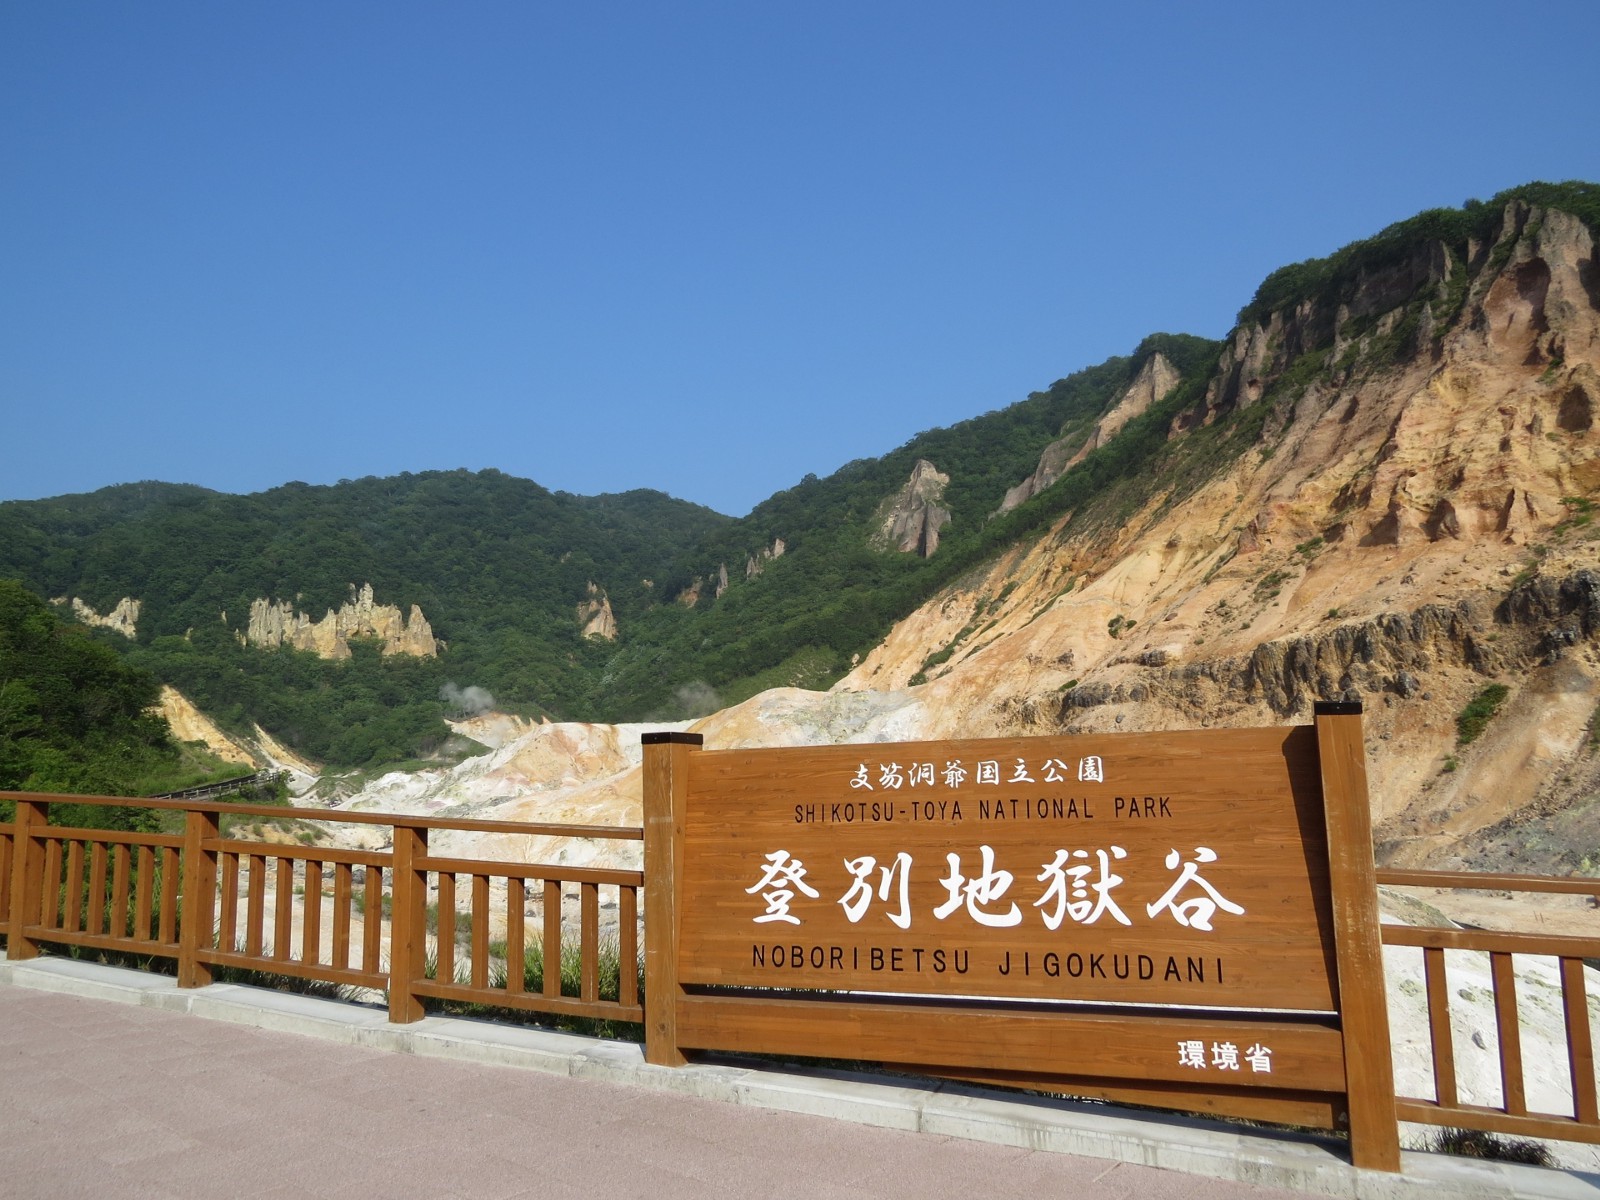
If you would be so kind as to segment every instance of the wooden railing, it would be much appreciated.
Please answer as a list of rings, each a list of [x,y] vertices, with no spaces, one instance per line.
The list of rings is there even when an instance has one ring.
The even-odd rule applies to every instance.
[[[643,1022],[638,969],[639,871],[429,856],[429,834],[448,831],[640,841],[640,828],[440,819],[209,802],[0,793],[15,805],[15,818],[0,827],[0,926],[9,960],[31,959],[46,945],[95,949],[175,962],[180,987],[204,986],[221,966],[387,993],[391,1020],[408,1023],[423,1016],[425,998],[634,1023]],[[222,815],[391,827],[394,844],[386,850],[351,850],[224,837]],[[157,834],[50,826],[49,809],[65,802],[183,813],[183,834]],[[562,963],[573,957],[572,930],[563,922],[563,900],[576,892],[576,985],[563,989]],[[614,943],[602,935],[602,889],[616,894]],[[616,959],[614,987],[601,987],[612,950]],[[527,926],[530,905],[541,923],[532,938]]]
[[[1432,1098],[1398,1097],[1396,1114],[1401,1120],[1533,1137],[1600,1143],[1600,1123],[1585,960],[1600,959],[1600,938],[1388,925],[1382,926],[1384,945],[1418,947],[1422,950],[1434,1092]],[[1559,974],[1571,1111],[1560,1113],[1530,1111],[1513,954],[1554,958]],[[1453,992],[1449,984],[1447,953],[1487,954],[1497,1036],[1501,1103],[1497,1106],[1467,1103],[1461,1100],[1451,1016]],[[1461,872],[1378,870],[1379,886],[1485,890],[1591,896],[1600,900],[1600,880]]]

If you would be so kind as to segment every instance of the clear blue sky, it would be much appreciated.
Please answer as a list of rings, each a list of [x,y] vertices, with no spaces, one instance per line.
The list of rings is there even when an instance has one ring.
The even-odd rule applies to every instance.
[[[1334,4],[808,3],[265,2],[13,0],[0,20],[0,499],[41,497],[147,478],[239,491],[430,469],[493,467],[584,495],[652,486],[737,516],[777,489],[899,445],[918,431],[1001,407],[1161,330],[1222,336],[1266,272],[1358,239],[1411,214],[1538,178],[1600,180],[1600,91],[1593,0],[1557,0],[1536,6],[1414,0]]]

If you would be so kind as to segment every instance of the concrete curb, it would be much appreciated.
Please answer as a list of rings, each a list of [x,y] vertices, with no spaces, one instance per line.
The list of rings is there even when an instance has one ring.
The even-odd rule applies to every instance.
[[[1156,1167],[1201,1176],[1361,1200],[1408,1200],[1413,1197],[1509,1197],[1548,1200],[1600,1196],[1600,1178],[1586,1174],[1407,1151],[1400,1176],[1357,1170],[1344,1160],[1336,1143],[1170,1114],[1137,1113],[1113,1106],[1052,1099],[1024,1099],[971,1087],[824,1070],[806,1071],[719,1059],[675,1069],[651,1066],[636,1044],[437,1015],[408,1026],[390,1025],[382,1008],[227,984],[181,991],[170,977],[49,956],[17,963],[0,956],[0,983],[90,999],[138,1005],[261,1029],[388,1051],[528,1070],[889,1128]]]

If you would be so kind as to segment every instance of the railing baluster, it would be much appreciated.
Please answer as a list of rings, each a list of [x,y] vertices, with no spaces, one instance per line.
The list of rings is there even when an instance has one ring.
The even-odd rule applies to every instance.
[[[179,872],[179,851],[173,847],[162,847],[162,883],[159,916],[159,941],[164,945],[170,946],[177,943],[177,916],[180,887]]]
[[[639,1003],[638,986],[638,968],[637,915],[638,889],[628,885],[618,885],[619,991],[619,1002],[624,1005],[635,1005]]]
[[[453,872],[439,872],[438,897],[436,912],[436,979],[447,983],[454,982],[455,946],[455,888],[456,878]]]
[[[46,842],[43,876],[40,898],[40,923],[49,929],[61,929],[62,843],[59,839],[52,838]],[[75,894],[78,889],[71,889]]]
[[[108,919],[108,931],[113,937],[126,938],[128,929],[129,862],[132,848],[124,844],[112,846],[112,889]]]
[[[302,961],[308,964],[320,964],[321,954],[321,919],[323,864],[320,860],[306,860],[304,868],[304,895],[302,923]]]
[[[1595,1069],[1590,1019],[1586,992],[1585,969],[1583,959],[1563,957],[1560,961],[1562,993],[1575,1119],[1586,1124],[1600,1123],[1600,1108],[1597,1104]]]
[[[82,927],[84,890],[83,845],[74,839],[67,848],[64,884],[63,916],[60,927],[70,932],[78,932]],[[54,874],[47,865],[47,876]]]
[[[338,969],[345,969],[349,967],[352,878],[353,868],[349,863],[336,863],[335,867],[334,884],[332,943],[332,966]]]
[[[96,936],[102,933],[104,924],[106,873],[106,845],[97,841],[90,844],[90,875],[87,902],[86,932]]]
[[[377,866],[368,866],[366,870],[364,894],[366,909],[363,925],[363,949],[362,970],[376,974],[380,969],[383,916],[383,870]]]
[[[1511,952],[1492,952],[1490,956],[1501,1068],[1504,1107],[1509,1114],[1527,1115],[1519,1019],[1517,1010],[1515,977]]]
[[[562,986],[562,896],[561,885],[558,880],[546,879],[544,883],[544,902],[542,952],[543,972],[543,994],[548,997],[561,996]]]
[[[584,881],[580,886],[580,928],[581,970],[580,999],[592,1002],[599,998],[599,911],[598,884]]]
[[[481,988],[488,987],[489,880],[487,875],[472,875],[472,914],[471,977],[472,986]]]
[[[1445,950],[1431,947],[1423,949],[1435,1086],[1436,1100],[1441,1106],[1456,1107],[1458,1099],[1446,971]]]
[[[238,928],[239,856],[237,852],[224,851],[221,855],[220,868],[221,879],[218,945],[224,952],[234,952],[238,947]]]
[[[273,892],[274,906],[274,934],[273,957],[279,960],[288,960],[291,956],[293,901],[293,860],[279,856],[276,860],[276,872]]]
[[[506,991],[512,995],[521,995],[525,987],[526,942],[525,923],[526,885],[524,878],[513,876],[507,880]]]
[[[139,850],[134,901],[134,937],[142,942],[150,940],[155,931],[152,926],[155,865],[154,848],[142,845]]]
[[[8,833],[0,837],[0,933],[10,921],[10,904],[11,874],[14,852],[15,838],[14,834]]]
[[[266,860],[264,855],[248,854],[247,859],[247,880],[246,885],[247,901],[245,941],[245,954],[251,957],[258,957],[262,954],[264,935],[264,903]]]

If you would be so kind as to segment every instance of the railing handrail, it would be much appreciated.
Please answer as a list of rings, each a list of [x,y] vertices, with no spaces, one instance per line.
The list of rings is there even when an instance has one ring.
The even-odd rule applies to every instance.
[[[379,812],[328,810],[279,805],[240,804],[187,800],[176,800],[0,791],[0,799],[45,804],[73,804],[160,809],[355,824],[383,825],[430,831],[474,832],[629,841],[643,841],[643,827],[443,818]]]
[[[1375,881],[1381,886],[1424,887],[1455,889],[1512,891],[1600,896],[1600,879],[1580,876],[1547,876],[1431,870],[1393,869],[1378,868]]]

